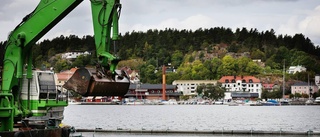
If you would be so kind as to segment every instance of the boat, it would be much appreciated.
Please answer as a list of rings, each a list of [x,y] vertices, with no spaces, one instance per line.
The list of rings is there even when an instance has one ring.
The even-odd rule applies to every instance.
[[[281,104],[275,100],[269,100],[265,102],[262,102],[261,105],[263,106],[278,106]]]
[[[176,105],[179,103],[174,99],[170,99],[167,101],[164,100],[160,102],[163,104],[164,105]]]
[[[261,105],[263,104],[258,101],[250,101],[246,102],[242,105],[247,106],[263,106]]]
[[[77,101],[73,99],[69,99],[68,101],[68,105],[80,105],[81,103],[82,102],[77,102]]]
[[[320,97],[317,97],[314,101],[314,103],[319,104],[320,104]]]

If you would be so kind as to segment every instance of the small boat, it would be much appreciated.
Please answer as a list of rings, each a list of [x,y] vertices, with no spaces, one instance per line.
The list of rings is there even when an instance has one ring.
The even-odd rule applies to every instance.
[[[319,104],[320,104],[320,97],[317,97],[314,102],[314,103]]]
[[[163,104],[164,105],[177,105],[178,104],[176,100],[174,99],[170,99],[167,101],[164,100],[160,102]]]
[[[263,102],[261,103],[263,107],[264,106],[278,106],[281,104],[275,100],[268,100],[267,102]]]
[[[73,99],[69,99],[68,104],[69,105],[80,105],[81,103],[82,102],[77,102],[77,101]]]

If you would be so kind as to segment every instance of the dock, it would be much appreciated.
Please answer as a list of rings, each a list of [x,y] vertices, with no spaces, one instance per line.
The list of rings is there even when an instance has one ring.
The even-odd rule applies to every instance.
[[[120,133],[147,134],[191,134],[202,135],[200,134],[207,135],[211,134],[218,135],[224,135],[222,134],[231,135],[282,135],[286,136],[297,135],[307,135],[305,136],[316,135],[316,136],[320,135],[320,132],[318,131],[316,132],[311,130],[307,131],[281,131],[283,130],[275,131],[271,131],[251,130],[203,130],[143,130],[145,129],[138,130],[124,129],[110,130],[106,130],[99,128],[95,129],[76,129],[76,132],[95,132],[114,133]]]

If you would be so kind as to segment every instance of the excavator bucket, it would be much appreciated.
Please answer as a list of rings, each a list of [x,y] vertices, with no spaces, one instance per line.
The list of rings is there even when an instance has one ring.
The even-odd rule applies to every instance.
[[[130,84],[130,82],[127,75],[124,71],[118,70],[116,70],[112,77],[104,77],[100,78],[96,75],[94,71],[89,71],[88,69],[84,68],[79,68],[81,69],[77,69],[70,79],[62,86],[68,90],[72,90],[77,93],[83,96],[124,96],[128,91]]]

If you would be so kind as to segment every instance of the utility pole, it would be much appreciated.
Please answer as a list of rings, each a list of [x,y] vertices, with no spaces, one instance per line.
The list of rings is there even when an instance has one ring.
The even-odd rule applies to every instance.
[[[162,72],[162,100],[166,100],[166,67],[167,66],[163,65]]]
[[[284,59],[283,72],[283,93],[282,97],[284,100],[285,96],[285,59]]]

